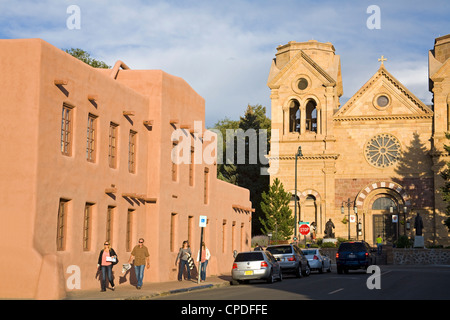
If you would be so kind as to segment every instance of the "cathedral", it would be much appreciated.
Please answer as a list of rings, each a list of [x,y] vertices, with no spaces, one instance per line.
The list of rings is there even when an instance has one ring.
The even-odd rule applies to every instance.
[[[416,234],[415,221],[419,219],[423,221],[423,234],[425,245],[450,245],[449,233],[444,223],[446,206],[440,193],[443,181],[440,175],[449,160],[443,148],[448,142],[445,137],[445,132],[449,131],[450,115],[450,34],[436,39],[434,48],[429,51],[429,89],[433,94],[433,105],[427,105],[419,99],[392,75],[384,63],[386,59],[382,55],[379,68],[373,75],[344,105],[339,104],[343,89],[340,58],[331,42],[322,43],[315,40],[305,42],[291,42],[278,47],[271,66],[267,84],[270,89],[272,132],[271,151],[269,156],[271,181],[278,178],[292,195],[291,208],[297,224],[301,221],[308,222],[312,226],[317,238],[323,238],[327,221],[333,222],[335,237],[347,239],[364,240],[373,245],[377,236],[381,235],[384,243],[392,244],[403,235],[413,240]],[[299,231],[295,230],[294,236],[299,237]]]

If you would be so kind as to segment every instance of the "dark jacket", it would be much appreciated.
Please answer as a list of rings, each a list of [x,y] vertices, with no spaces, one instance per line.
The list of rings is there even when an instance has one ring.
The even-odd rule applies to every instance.
[[[113,265],[117,264],[119,260],[118,259],[117,255],[114,250],[115,249],[110,248],[110,255],[111,257],[116,256],[116,262],[112,262],[112,266]],[[104,249],[103,248],[100,252],[98,260],[98,265],[102,266],[101,265],[102,261],[102,257]]]

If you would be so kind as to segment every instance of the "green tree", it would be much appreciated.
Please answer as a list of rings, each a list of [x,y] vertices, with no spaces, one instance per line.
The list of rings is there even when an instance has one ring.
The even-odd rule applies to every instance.
[[[268,192],[263,192],[262,197],[261,208],[266,218],[264,219],[260,217],[259,219],[263,227],[264,234],[273,233],[273,240],[287,240],[292,236],[295,224],[295,220],[292,215],[292,211],[289,207],[289,203],[291,199],[291,194],[285,191],[282,183],[276,178],[270,187]]]
[[[111,67],[104,62],[99,60],[97,60],[91,57],[89,53],[79,48],[73,48],[69,49],[65,49],[64,51],[69,54],[95,68],[99,68],[110,69]]]
[[[234,160],[235,156],[235,149],[233,155],[233,159],[229,159],[229,163],[227,163],[226,152],[226,141],[218,140],[218,149],[222,150],[222,159],[218,159],[217,174],[218,178],[224,181],[237,185],[239,185],[238,182],[237,167]],[[239,129],[239,121],[227,119],[226,117],[224,120],[220,120],[214,125],[213,129],[219,131],[222,137],[226,140],[226,130],[229,129],[234,130]]]
[[[222,150],[223,158],[219,161],[217,173],[218,178],[233,184],[249,189],[250,193],[250,199],[255,210],[252,221],[252,235],[258,235],[261,233],[261,226],[259,217],[263,216],[260,205],[261,199],[261,194],[268,189],[270,183],[268,175],[261,175],[261,169],[268,166],[260,161],[262,151],[268,151],[270,135],[271,121],[266,115],[266,108],[260,105],[248,105],[244,115],[237,121],[226,118],[216,123],[213,129],[220,131],[223,141],[218,141],[218,148]],[[249,132],[254,133],[258,138],[260,133],[266,133],[266,140],[261,144],[262,139],[257,138],[256,144],[258,144],[257,160],[256,163],[250,163],[250,156],[256,156],[248,154],[250,150],[254,145],[255,141],[251,141],[247,135],[243,137],[236,134],[227,136],[226,132],[229,128],[234,134],[240,129],[243,133]],[[245,148],[244,163],[238,163],[237,147],[239,143],[244,144]],[[227,152],[227,148],[233,148]],[[260,150],[263,146],[265,150]],[[226,139],[234,139],[230,141]],[[240,157],[244,156],[241,153]],[[263,132],[260,130],[267,130]]]
[[[441,173],[441,175],[445,182],[443,187],[441,188],[443,200],[447,203],[447,205],[445,213],[447,217],[444,221],[444,223],[447,227],[450,232],[450,162],[447,162],[446,166],[448,167]],[[444,144],[444,148],[448,155],[450,155],[450,146]],[[450,140],[450,133],[446,133],[446,138]]]
[[[246,153],[245,154],[245,164],[241,165],[237,164],[236,172],[238,177],[239,185],[250,190],[250,199],[255,210],[252,221],[252,231],[253,235],[257,235],[261,233],[262,229],[261,218],[265,218],[261,206],[263,192],[268,190],[270,183],[270,176],[266,174],[262,174],[262,169],[268,166],[263,163],[261,158],[264,152],[261,151],[269,151],[270,139],[271,120],[266,115],[266,108],[260,105],[248,105],[243,117],[240,117],[239,128],[246,132],[254,132],[257,138],[258,150],[257,154],[250,155],[251,146],[252,142],[250,137],[246,136],[244,141]],[[266,140],[262,141],[259,137],[260,134],[266,134]],[[257,156],[256,164],[249,158]]]

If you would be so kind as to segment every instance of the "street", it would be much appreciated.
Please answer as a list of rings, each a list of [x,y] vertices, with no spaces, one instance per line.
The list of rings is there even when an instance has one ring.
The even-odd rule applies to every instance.
[[[253,281],[248,284],[237,285],[211,289],[202,290],[152,299],[165,300],[256,300],[260,302],[266,300],[446,300],[450,299],[450,266],[382,265],[379,270],[379,276],[376,280],[373,275],[361,270],[351,271],[347,274],[337,275],[335,265],[332,272],[320,274],[313,271],[309,277],[297,278],[285,274],[283,281],[268,284],[263,281]]]

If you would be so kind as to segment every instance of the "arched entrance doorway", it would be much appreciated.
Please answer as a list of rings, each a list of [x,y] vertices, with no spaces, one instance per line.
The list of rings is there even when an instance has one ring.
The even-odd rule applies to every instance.
[[[399,234],[404,234],[403,227],[400,227],[401,221],[406,221],[406,211],[409,211],[410,202],[409,197],[404,188],[399,184],[392,181],[379,181],[368,184],[360,191],[356,198],[356,204],[359,212],[363,213],[359,215],[359,219],[363,219],[363,239],[366,241],[375,245],[375,240],[379,233],[383,238],[383,243],[392,243],[397,239]],[[396,215],[398,218],[397,222],[393,222],[393,215]]]
[[[398,206],[396,202],[392,197],[387,194],[379,194],[373,202],[371,206],[371,211],[373,222],[373,238],[372,236],[373,243],[376,243],[376,238],[380,235],[385,243],[393,243],[397,238],[398,232],[397,228],[398,223],[393,223],[392,216],[393,214],[398,212]]]
[[[383,239],[383,243],[393,243],[398,239],[399,231],[400,231],[399,224],[400,219],[398,219],[402,213],[402,209],[405,205],[405,200],[397,191],[385,188],[378,188],[369,193],[364,203],[363,209],[366,217],[365,228],[365,239],[367,242],[375,244],[377,236],[380,235]],[[397,222],[395,222],[394,216],[397,216]]]

